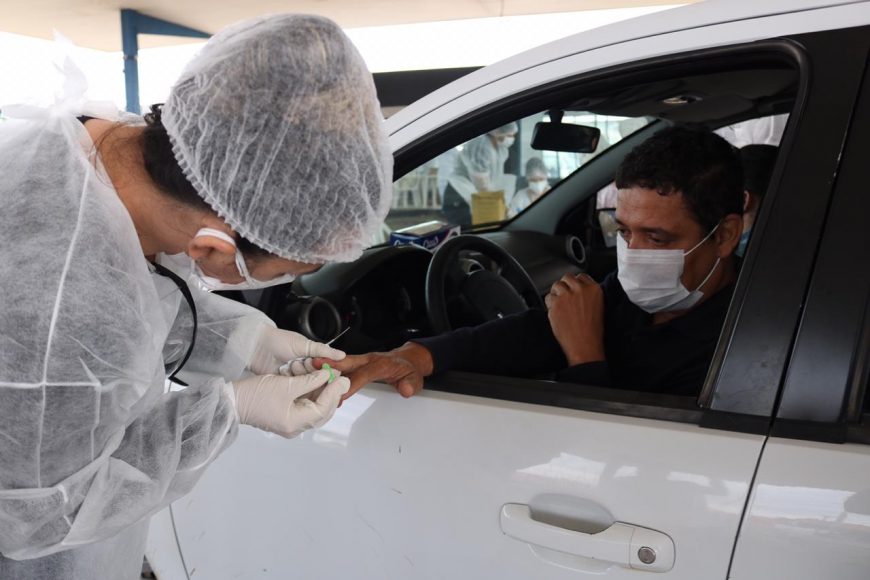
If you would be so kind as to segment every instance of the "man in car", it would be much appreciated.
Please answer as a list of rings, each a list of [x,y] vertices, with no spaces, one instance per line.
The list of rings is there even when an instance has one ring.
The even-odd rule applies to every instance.
[[[674,127],[662,130],[628,153],[617,172],[618,201],[616,215],[619,231],[616,272],[609,274],[600,285],[587,275],[567,275],[553,285],[545,300],[547,311],[531,310],[470,328],[463,328],[434,337],[416,340],[389,352],[346,357],[345,361],[327,361],[352,379],[348,397],[366,384],[377,381],[393,384],[405,398],[421,391],[424,377],[452,369],[507,376],[544,377],[582,384],[679,395],[696,395],[703,384],[728,307],[737,273],[735,251],[742,232],[743,180],[739,153],[722,138],[706,130]]]

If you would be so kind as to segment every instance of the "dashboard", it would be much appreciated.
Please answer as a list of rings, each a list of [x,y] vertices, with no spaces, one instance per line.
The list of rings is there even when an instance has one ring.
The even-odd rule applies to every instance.
[[[315,340],[328,341],[347,329],[334,345],[350,353],[369,352],[394,348],[409,340],[431,335],[426,300],[426,278],[433,252],[412,245],[399,246],[381,246],[368,249],[359,260],[351,263],[328,264],[316,272],[300,277],[290,286],[281,286],[265,290],[260,307],[283,328],[299,331]],[[542,297],[554,282],[566,273],[580,273],[585,262],[585,251],[579,239],[573,236],[555,236],[529,231],[498,231],[478,234],[497,244],[513,256],[528,273]],[[495,269],[494,264],[485,256],[471,253],[463,258],[463,268]]]

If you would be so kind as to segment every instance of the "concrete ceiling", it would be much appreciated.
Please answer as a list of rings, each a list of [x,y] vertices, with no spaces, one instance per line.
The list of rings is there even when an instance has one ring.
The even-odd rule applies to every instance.
[[[50,39],[55,28],[79,46],[108,51],[121,51],[120,8],[133,9],[145,14],[213,34],[226,25],[255,15],[280,12],[314,13],[330,17],[346,28],[452,20],[661,5],[674,3],[676,0],[441,0],[434,2],[419,0],[298,0],[293,2],[276,0],[250,0],[240,1],[217,0],[4,0],[1,4],[0,31]],[[190,41],[181,38],[144,35],[140,37],[140,48],[179,44]]]

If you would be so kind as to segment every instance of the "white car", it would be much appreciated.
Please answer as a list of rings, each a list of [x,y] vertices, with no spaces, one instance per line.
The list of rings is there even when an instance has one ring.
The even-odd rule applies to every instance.
[[[325,427],[289,441],[242,426],[237,442],[216,461],[192,493],[158,516],[152,525],[147,556],[160,580],[181,579],[497,579],[501,580],[606,578],[867,580],[870,576],[870,432],[865,395],[870,369],[870,227],[870,78],[866,74],[870,44],[870,2],[819,0],[708,1],[568,37],[477,71],[423,98],[388,120],[398,179],[416,174],[438,183],[440,163],[475,137],[514,120],[520,129],[505,168],[522,185],[522,163],[537,154],[550,166],[550,191],[513,219],[465,229],[502,249],[464,256],[467,277],[515,257],[534,285],[518,288],[531,305],[566,271],[586,270],[598,279],[616,265],[607,231],[608,185],[623,155],[650,135],[671,123],[698,123],[731,136],[780,143],[779,157],[750,243],[707,381],[699,397],[687,397],[588,387],[535,379],[456,373],[431,378],[421,395],[405,400],[389,386],[372,384],[348,400]],[[354,264],[330,266],[293,284],[297,298],[285,287],[266,292],[258,305],[284,326],[327,339],[344,326],[352,328],[336,345],[351,352],[389,349],[408,339],[501,314],[467,297],[464,311],[432,284],[431,253],[414,247],[378,246]],[[593,154],[533,151],[529,142],[534,123],[557,117],[601,129],[601,142]],[[439,216],[443,184],[408,190],[387,221],[393,229]],[[773,127],[787,119],[784,134],[746,135],[747,122]]]

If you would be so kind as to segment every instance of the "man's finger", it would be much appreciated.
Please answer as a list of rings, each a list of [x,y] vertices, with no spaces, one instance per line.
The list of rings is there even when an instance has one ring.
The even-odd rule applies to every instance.
[[[575,291],[581,289],[581,284],[574,275],[567,274],[562,277],[558,283],[563,285],[570,291]]]
[[[338,360],[320,357],[313,359],[313,364],[315,368],[322,368],[324,363],[330,364],[331,367],[345,374],[349,374],[368,363],[370,357],[363,355],[347,355],[344,359]]]
[[[362,366],[350,373],[344,373],[350,378],[351,384],[350,390],[348,391],[349,395],[355,393],[368,384],[388,377],[389,375],[382,359],[376,359],[371,361],[367,364]]]
[[[410,398],[421,391],[423,387],[423,380],[421,376],[415,372],[410,375],[403,378],[397,383],[396,388],[400,395],[406,398]]]

